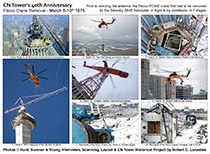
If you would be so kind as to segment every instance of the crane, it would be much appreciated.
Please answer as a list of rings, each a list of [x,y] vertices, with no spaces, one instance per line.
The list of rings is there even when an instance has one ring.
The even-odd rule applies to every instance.
[[[42,18],[40,18],[41,21],[50,34],[53,38],[64,54],[66,56],[70,55],[69,54],[69,50],[64,44],[60,38],[58,37],[57,36],[49,26],[46,21]]]
[[[25,110],[25,106],[32,104],[47,98],[52,96],[56,94],[58,94],[68,89],[66,87],[62,87],[64,88],[61,88],[52,92],[45,94],[43,94],[39,97],[30,101],[26,103],[23,102],[23,98],[27,98],[25,97],[19,97],[18,99],[14,105],[18,103],[19,102],[22,104],[9,110],[6,110],[5,113],[9,113],[16,110],[20,109],[20,111]],[[29,97],[31,97],[30,95]]]
[[[98,66],[90,66],[86,64],[86,61],[84,61],[84,63],[83,67],[84,67],[98,71],[98,73],[94,75],[88,77],[78,82],[74,75],[72,76],[74,81],[73,82],[73,87],[75,88],[72,88],[73,92],[73,99],[94,99],[99,90],[102,86],[102,85],[108,76],[110,75],[110,77],[113,87],[116,87],[113,80],[111,75],[116,75],[122,78],[127,78],[129,75],[130,74],[124,71],[112,68],[115,65],[119,62],[118,58],[112,65],[111,67],[108,67],[108,64],[106,60],[103,61],[104,65],[104,67]]]

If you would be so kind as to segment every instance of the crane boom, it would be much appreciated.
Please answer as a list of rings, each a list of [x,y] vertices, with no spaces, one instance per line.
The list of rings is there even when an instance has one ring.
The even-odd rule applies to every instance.
[[[18,106],[9,110],[6,110],[5,113],[8,113],[21,108],[21,107],[25,107],[26,106],[37,102],[52,96],[56,94],[58,94],[68,89],[66,87],[62,87],[64,88],[61,88],[52,92],[46,94],[39,97],[24,104],[22,101],[22,98],[21,96],[18,100],[20,100],[20,102],[22,102],[21,105]]]

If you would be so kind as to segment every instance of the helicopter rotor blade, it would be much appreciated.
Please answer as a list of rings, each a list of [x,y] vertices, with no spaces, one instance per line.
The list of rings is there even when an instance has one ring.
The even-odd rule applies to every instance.
[[[96,22],[101,23],[101,21],[96,20],[92,20],[92,19],[90,20]]]
[[[111,75],[110,74],[110,79],[114,90],[115,88],[116,90],[116,85]]]
[[[48,70],[47,68],[37,73],[36,75],[38,75]]]
[[[121,60],[119,59],[118,59],[112,64],[111,68],[115,65]]]
[[[48,80],[48,78],[40,76],[36,76],[39,78]]]
[[[35,74],[34,67],[33,63],[32,66],[32,73]]]
[[[22,81],[22,82],[27,80],[31,77],[29,77],[20,81]]]
[[[165,69],[159,69],[160,71],[164,71],[159,73],[165,73],[163,72],[167,73],[171,73],[176,72],[177,73],[186,72],[186,69],[184,69],[176,71],[172,70],[174,71],[163,70]]]
[[[170,73],[174,72],[172,71],[162,69],[158,69],[164,72]]]
[[[31,75],[29,73],[21,71],[18,72],[28,75]]]
[[[175,72],[186,72],[186,68],[178,71]],[[187,70],[188,72],[188,67]]]

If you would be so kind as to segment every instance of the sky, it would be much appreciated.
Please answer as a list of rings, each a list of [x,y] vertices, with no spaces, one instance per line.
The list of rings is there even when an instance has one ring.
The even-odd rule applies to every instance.
[[[184,109],[184,107],[189,107],[189,109],[202,109],[200,108],[207,110],[207,103],[205,102],[200,103],[202,102],[197,103],[199,102],[189,102],[191,103],[187,102],[178,102],[176,103],[172,103],[175,108],[178,109]],[[141,103],[141,108],[149,108],[155,105],[157,103],[148,102],[150,103]],[[170,106],[170,103],[166,103],[169,104]]]
[[[138,102],[94,102],[94,104],[98,105],[96,104],[101,105],[107,106],[116,105],[120,105],[125,103],[127,105],[134,104]],[[72,102],[79,105],[89,105],[92,103],[90,102]]]
[[[65,59],[4,59],[3,62],[3,111],[12,107],[19,97],[24,96],[30,96],[40,94],[48,93],[56,90],[61,88],[65,86],[67,90],[62,92],[57,95],[52,96],[43,100],[30,105],[26,106],[26,111],[34,117],[37,124],[34,128],[32,132],[32,143],[69,143],[69,60]],[[7,114],[3,113],[3,143],[15,143],[15,131],[12,127],[11,122],[16,115],[18,111],[17,110]],[[40,87],[36,87],[33,82],[27,80],[23,82],[21,81],[29,76],[21,73],[19,71],[27,72],[26,68],[24,64],[27,64],[30,63],[29,69],[31,70],[31,66],[33,63],[35,70],[35,74],[47,68],[48,70],[40,74],[40,76],[47,77],[49,80],[39,79]],[[26,99],[24,103],[25,103],[35,98],[30,99]],[[15,105],[18,106],[19,104]]]
[[[127,72],[130,75],[126,78],[122,78],[118,76],[114,75],[112,75],[113,80],[114,80],[115,85],[114,87],[112,83],[110,77],[109,77],[105,80],[103,84],[95,98],[96,99],[119,99],[134,100],[138,99],[138,60],[136,59],[120,59],[112,68]],[[87,61],[86,65],[91,66],[99,66],[103,67],[104,66],[103,59],[73,59],[72,64],[72,65],[76,67],[76,68],[72,70],[72,71],[74,75],[77,79],[79,81],[83,80],[88,77],[90,76],[98,73],[98,71],[83,67],[84,61]],[[118,59],[109,59],[111,60],[107,60],[108,66],[109,67],[113,66],[111,65]]]
[[[193,94],[198,94],[200,91],[200,89],[207,90],[208,92],[207,85],[208,85],[207,74],[208,67],[207,66],[207,59],[201,58],[197,59],[197,58],[178,59],[174,58],[170,59],[161,59],[159,58],[155,59],[150,59],[150,74],[153,74],[167,77],[170,73],[164,73],[159,70],[162,69],[172,71],[178,71],[182,70],[182,72],[176,74],[181,74],[186,75],[187,73],[187,68],[192,70],[188,78],[183,78],[184,82],[183,81],[183,85],[192,85],[193,87]],[[177,82],[177,85],[180,85],[180,80],[178,78]]]
[[[85,43],[93,40],[102,39],[109,39],[124,43],[131,44],[137,44],[138,42],[138,16],[134,15],[126,15],[120,16],[122,15],[108,16],[109,15],[103,16],[83,15],[82,16],[78,15],[73,15],[75,16],[72,16],[73,35],[72,37],[73,41],[80,41]],[[101,21],[101,17],[105,22],[111,22],[112,18],[116,18],[116,20],[112,25],[108,25],[108,29],[104,28],[98,28],[98,24],[100,24],[100,22],[95,22],[91,20],[94,20]]]

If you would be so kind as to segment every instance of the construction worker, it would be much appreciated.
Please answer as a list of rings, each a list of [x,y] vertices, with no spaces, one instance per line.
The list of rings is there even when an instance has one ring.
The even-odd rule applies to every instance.
[[[176,22],[176,26],[182,30],[184,30],[186,26],[184,20],[182,18],[178,17]]]
[[[196,19],[194,15],[193,14],[189,21],[191,31],[192,30],[196,29],[195,28],[196,23]]]

